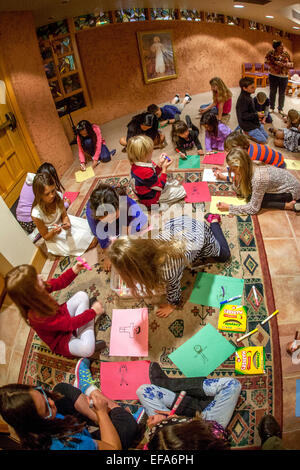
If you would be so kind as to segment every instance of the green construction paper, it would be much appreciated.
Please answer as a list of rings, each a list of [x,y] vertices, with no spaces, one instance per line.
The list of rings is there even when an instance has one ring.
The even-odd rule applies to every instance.
[[[233,297],[243,294],[244,280],[227,276],[216,275],[203,272],[199,272],[196,278],[193,290],[190,297],[189,301],[193,303],[216,308],[220,308],[220,302],[224,300],[228,300]],[[241,298],[229,303],[233,303],[237,305],[242,305],[243,299]],[[223,297],[223,286],[225,293]]]
[[[234,353],[236,349],[234,345],[232,344],[210,324],[208,324],[201,329],[193,336],[168,356],[172,361],[183,373],[187,377],[198,377],[202,376],[206,377],[210,374],[226,360],[230,356]]]
[[[185,160],[179,157],[179,161],[178,166],[180,169],[200,169],[200,156],[198,155],[187,155],[187,159]]]

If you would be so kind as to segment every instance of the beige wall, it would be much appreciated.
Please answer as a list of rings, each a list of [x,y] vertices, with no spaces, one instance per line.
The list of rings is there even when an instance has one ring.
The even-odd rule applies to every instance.
[[[187,91],[193,95],[210,90],[209,81],[213,76],[220,76],[229,87],[236,87],[241,76],[241,67],[243,62],[263,62],[266,53],[271,47],[273,36],[259,31],[245,30],[239,27],[208,23],[196,23],[181,21],[158,21],[154,22],[115,24],[82,31],[76,35],[83,69],[93,105],[92,109],[78,114],[77,120],[84,118],[100,124],[130,113],[134,113],[152,103],[161,103],[167,101],[177,93],[183,94]],[[136,31],[156,30],[168,30],[173,30],[174,46],[178,68],[178,78],[146,85],[144,84],[138,48]],[[285,47],[292,54],[292,44],[290,40],[284,40]]]
[[[72,152],[62,126],[58,117],[44,71],[37,40],[32,12],[0,12],[0,48],[5,73],[11,83],[19,106],[41,162],[48,161],[54,165],[61,176],[69,167],[73,160]]]
[[[294,67],[296,68],[300,68],[300,36],[298,35],[293,35],[292,38],[293,53]]]
[[[3,276],[12,267],[17,265],[30,263],[36,252],[36,248],[25,233],[6,205],[3,199],[0,196],[0,214],[1,226],[0,249],[0,272]]]

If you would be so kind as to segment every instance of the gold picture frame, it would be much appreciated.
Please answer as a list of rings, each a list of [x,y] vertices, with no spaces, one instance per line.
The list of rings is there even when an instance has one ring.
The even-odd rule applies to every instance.
[[[160,31],[153,31],[137,32],[138,43],[144,78],[146,84],[154,83],[159,81],[173,79],[177,78],[177,67],[175,54],[173,44],[173,34],[172,30],[162,30]]]

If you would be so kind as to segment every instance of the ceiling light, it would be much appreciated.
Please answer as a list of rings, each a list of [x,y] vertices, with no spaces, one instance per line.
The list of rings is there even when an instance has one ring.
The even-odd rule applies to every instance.
[[[274,16],[270,15],[267,15],[264,17],[268,18],[272,18],[273,20]]]
[[[235,8],[244,8],[244,6],[242,5],[234,5]]]
[[[294,26],[293,25],[293,29],[298,29],[296,30],[300,29],[300,27]]]

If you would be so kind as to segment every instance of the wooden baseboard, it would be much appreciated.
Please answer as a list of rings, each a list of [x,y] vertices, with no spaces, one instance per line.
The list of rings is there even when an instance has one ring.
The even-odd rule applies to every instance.
[[[29,264],[30,264],[35,267],[38,273],[40,273],[42,270],[47,258],[44,252],[38,247],[37,246],[36,251]]]

